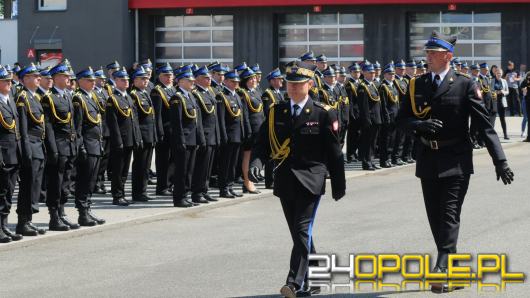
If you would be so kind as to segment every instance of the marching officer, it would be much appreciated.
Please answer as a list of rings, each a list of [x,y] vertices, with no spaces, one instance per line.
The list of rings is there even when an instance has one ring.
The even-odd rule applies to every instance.
[[[196,80],[195,83],[196,89],[192,93],[199,105],[205,141],[204,145],[200,146],[196,155],[196,161],[192,181],[192,201],[198,203],[207,203],[211,201],[218,201],[218,199],[212,197],[209,193],[209,183],[212,172],[216,150],[220,144],[219,122],[218,121],[216,107],[217,103],[214,91],[211,85],[211,77],[207,68],[203,66],[195,71],[193,74]]]
[[[363,64],[363,80],[359,83],[358,94],[358,103],[360,112],[361,130],[361,134],[360,155],[362,163],[362,169],[365,170],[373,171],[381,168],[373,162],[376,143],[377,142],[379,130],[382,123],[381,114],[381,104],[379,92],[374,82],[375,72],[374,66],[368,61]]]
[[[219,149],[219,155],[218,162],[219,166],[218,181],[218,186],[220,190],[220,197],[225,198],[230,198],[241,197],[242,194],[237,193],[232,189],[235,182],[235,176],[237,163],[241,144],[245,138],[249,124],[247,116],[244,115],[242,103],[240,98],[236,91],[239,86],[240,79],[236,70],[231,70],[225,74],[225,80],[223,86],[223,90],[216,95],[220,132],[221,145]]]
[[[315,73],[302,62],[294,62],[286,67],[287,92],[290,100],[280,102],[272,106],[253,149],[253,155],[250,172],[252,178],[255,182],[263,164],[272,156],[276,162],[274,194],[280,198],[284,214],[287,221],[293,242],[290,267],[285,284],[280,291],[283,296],[292,298],[313,292],[317,289],[310,289],[307,281],[308,259],[310,253],[316,253],[312,235],[313,225],[320,200],[325,191],[326,173],[328,169],[331,178],[332,196],[337,201],[345,195],[344,163],[338,135],[339,125],[336,114],[325,104],[313,101],[309,96],[310,80]]]
[[[130,93],[137,111],[138,116],[138,120],[142,141],[142,145],[135,148],[133,153],[132,176],[132,201],[145,202],[151,199],[147,194],[147,185],[149,178],[149,171],[151,163],[153,151],[157,141],[157,137],[156,122],[153,104],[149,94],[148,84],[150,75],[142,66],[138,66],[133,72],[131,77],[133,81],[133,87]]]
[[[105,88],[105,81],[107,78],[104,73],[105,72],[101,69],[94,72],[94,75],[96,79],[96,83],[93,92],[93,98],[97,105],[102,121],[101,120],[102,136],[103,134],[102,144],[103,148],[101,154],[96,185],[94,192],[100,194],[106,194],[107,190],[105,184],[105,173],[107,170],[109,165],[110,145],[110,134],[106,120],[106,101],[109,96],[108,92]]]
[[[346,133],[349,125],[350,115],[350,104],[348,94],[346,90],[346,86],[345,83],[347,82],[346,71],[344,67],[338,67],[336,72],[337,76],[337,82],[335,86],[335,92],[337,96],[339,103],[340,117],[340,142],[342,147],[344,146],[346,137]]]
[[[403,102],[407,99],[406,95],[408,90],[408,80],[404,77],[406,69],[406,63],[402,60],[395,64],[395,75],[394,84],[399,94],[399,102],[401,107]],[[410,138],[404,130],[396,126],[396,133],[394,146],[392,152],[392,159],[391,161],[392,165],[400,166],[406,163],[402,160],[404,141],[408,138]]]
[[[69,220],[65,213],[64,206],[67,201],[66,193],[68,185],[67,178],[71,173],[66,165],[69,163],[73,164],[77,151],[77,137],[73,119],[74,115],[74,108],[71,96],[66,91],[70,82],[70,72],[68,66],[62,62],[51,69],[49,72],[53,79],[53,87],[44,96],[41,101],[45,117],[46,137],[45,141],[47,156],[45,169],[46,179],[46,204],[49,210],[50,215],[49,230],[56,231],[67,231],[71,229],[78,229],[79,225]]]
[[[132,154],[133,150],[143,146],[142,138],[139,126],[137,111],[133,101],[127,91],[129,84],[129,77],[125,67],[112,73],[112,77],[115,84],[114,89],[107,100],[106,119],[110,133],[110,149],[111,147],[110,159],[112,170],[111,192],[113,199],[112,205],[127,206],[131,203],[125,197],[125,183],[127,179]]]
[[[79,89],[75,92],[72,100],[75,109],[74,116],[74,121],[79,145],[78,150],[76,174],[75,205],[79,212],[78,223],[82,226],[92,226],[104,224],[106,220],[97,216],[92,212],[90,200],[98,178],[99,169],[101,157],[104,153],[103,121],[100,104],[95,98],[94,90],[96,78],[92,69],[88,68],[77,73],[76,77],[78,81]]]
[[[277,67],[267,75],[267,79],[269,83],[269,88],[266,89],[262,95],[262,100],[264,107],[264,112],[265,116],[267,115],[271,105],[276,104],[284,100],[284,95],[282,90],[283,86],[284,77],[281,72]],[[274,162],[271,158],[265,165],[265,187],[272,190],[274,181],[273,174]]]
[[[384,79],[381,84],[379,90],[382,108],[382,119],[383,125],[381,126],[379,147],[380,165],[383,168],[388,168],[392,167],[391,158],[396,140],[396,125],[395,120],[397,116],[399,108],[399,94],[394,82],[395,74],[394,63],[390,63],[385,66],[383,73]]]
[[[12,197],[14,192],[20,164],[18,158],[21,148],[19,127],[20,125],[18,118],[17,109],[11,96],[12,84],[12,76],[5,67],[0,66],[0,145],[1,149],[0,162],[0,243],[6,243],[21,240],[23,236],[17,233],[13,233],[8,227],[8,218],[12,204]]]
[[[46,230],[36,227],[32,222],[32,215],[39,212],[39,199],[43,174],[45,158],[44,140],[45,138],[45,127],[43,110],[40,101],[40,96],[36,93],[40,82],[40,73],[33,63],[19,70],[18,76],[22,82],[24,87],[18,92],[16,103],[20,126],[21,146],[22,144],[19,191],[17,205],[18,223],[16,227],[16,233],[25,236],[35,236],[45,234]]]
[[[482,95],[478,86],[469,76],[453,71],[450,64],[457,38],[442,35],[434,31],[425,45],[425,49],[430,72],[410,81],[408,97],[399,113],[398,122],[418,139],[420,143],[417,152],[416,177],[420,177],[427,214],[438,252],[434,273],[447,273],[449,254],[457,253],[456,246],[459,232],[461,208],[469,185],[470,176],[473,172],[472,151],[469,135],[469,117],[475,120],[479,131],[484,137],[496,170],[497,180],[501,179],[505,184],[513,182],[513,173],[508,166],[500,141],[488,118],[488,114],[482,103]],[[446,283],[432,284],[432,292],[448,292],[458,288],[450,286]]]
[[[170,189],[171,182],[174,172],[174,166],[171,161],[170,138],[173,129],[170,118],[170,100],[176,93],[176,88],[172,85],[173,79],[173,70],[168,62],[157,68],[157,82],[151,94],[151,97],[155,111],[155,119],[157,123],[157,143],[155,147],[155,163],[157,176],[156,195],[164,196],[168,196],[172,195]]]
[[[170,115],[171,125],[173,128],[171,137],[171,152],[175,166],[175,173],[173,177],[173,201],[174,207],[190,207],[198,205],[200,203],[195,203],[187,199],[187,195],[191,190],[192,181],[196,158],[197,147],[205,144],[204,134],[202,128],[202,123],[200,109],[192,92],[195,79],[190,69],[184,66],[182,71],[177,73],[176,78],[178,85],[177,93],[170,100]]]
[[[349,116],[349,121],[347,137],[346,159],[349,164],[358,158],[358,151],[360,143],[360,132],[361,130],[360,113],[358,101],[358,90],[360,82],[361,68],[358,63],[354,63],[347,67],[349,68],[351,78],[345,83],[345,88],[348,95],[348,100],[350,105]]]

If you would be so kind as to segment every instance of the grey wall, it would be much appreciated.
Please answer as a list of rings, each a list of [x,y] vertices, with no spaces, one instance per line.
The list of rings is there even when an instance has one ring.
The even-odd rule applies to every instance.
[[[19,16],[18,21],[18,57],[19,61],[25,64],[31,61],[26,58],[27,49],[36,47],[35,41],[45,41],[49,39],[55,27],[59,26],[53,39],[60,39],[64,56],[69,59],[75,69],[83,68],[89,65],[95,67],[103,66],[117,59],[123,64],[130,65],[134,59],[134,22],[133,14],[128,11],[128,0],[112,0],[68,1],[67,11],[49,12],[41,12],[36,10],[36,0],[31,0],[18,1]],[[33,42],[30,42],[31,37],[37,25],[38,27]]]

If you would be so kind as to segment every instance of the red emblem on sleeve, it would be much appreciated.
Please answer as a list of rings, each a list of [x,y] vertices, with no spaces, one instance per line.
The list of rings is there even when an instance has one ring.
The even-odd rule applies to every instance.
[[[332,128],[334,132],[337,132],[339,128],[339,125],[337,120],[335,120],[332,124]]]

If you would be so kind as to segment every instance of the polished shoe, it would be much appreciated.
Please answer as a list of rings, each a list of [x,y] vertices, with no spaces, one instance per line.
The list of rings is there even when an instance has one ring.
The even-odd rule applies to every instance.
[[[147,184],[150,185],[156,185],[156,181],[155,180],[150,178],[150,180],[149,178]]]
[[[199,206],[200,204],[201,203],[194,202],[190,199],[185,199],[186,201],[187,202],[191,204],[193,208],[193,206]]]
[[[78,210],[79,212],[78,222],[80,226],[96,226],[97,224],[97,222],[91,218],[88,214],[88,209],[86,208],[81,208]]]
[[[98,217],[94,214],[90,208],[87,211],[87,215],[99,225],[105,224],[106,222],[106,220]]]
[[[381,169],[381,167],[373,163],[372,162],[372,167],[377,170]]]
[[[363,163],[362,165],[362,169],[364,170],[371,171],[375,171],[375,169],[371,164]]]
[[[60,220],[72,230],[79,229],[80,227],[80,225],[71,221],[70,220],[66,214],[64,209],[64,205],[60,205],[59,209],[58,210]]]
[[[258,194],[262,192],[260,191],[256,188],[254,190],[250,190],[245,186],[243,184],[243,191],[244,195],[245,193],[254,194]]]
[[[174,200],[174,207],[188,208],[193,206],[193,204],[188,201],[184,199],[179,199],[181,200]]]
[[[409,159],[405,159],[404,162],[408,164],[412,164],[415,163],[415,160],[411,158],[407,158]]]
[[[283,286],[282,287],[280,290],[280,294],[284,297],[289,298],[293,298],[297,297],[296,293],[297,291],[293,284],[287,284]]]
[[[46,230],[42,228],[40,228],[35,225],[30,221],[27,223],[30,228],[36,231],[39,235],[42,235],[46,234]]]
[[[236,197],[242,197],[243,195],[234,191],[234,190],[230,188],[228,191],[228,192]]]
[[[392,160],[392,164],[393,164],[397,166],[401,166],[407,164],[404,161],[399,158],[398,159]]]
[[[208,204],[209,202],[209,201],[205,199],[205,198],[201,196],[195,197],[192,196],[192,203],[204,204]]]
[[[207,193],[203,193],[202,196],[207,200],[211,202],[215,202],[219,200],[217,199],[212,197]]]
[[[22,239],[23,237],[22,235],[14,233],[8,228],[8,216],[6,215],[0,215],[1,219],[0,223],[1,227],[1,230],[9,237],[14,241],[17,241]]]
[[[129,201],[125,200],[127,199],[121,198],[113,198],[113,200],[112,205],[123,206],[129,206]]]
[[[49,224],[49,228],[47,228],[51,231],[68,231],[71,229],[67,225],[63,223],[63,222],[59,217],[58,208],[49,208],[50,219]]]
[[[232,199],[236,197],[227,190],[224,191],[221,191],[219,196],[222,198],[227,198]]]
[[[172,192],[171,192],[168,190],[165,190],[161,191],[157,191],[156,194],[158,196],[172,196]]]
[[[392,163],[391,165],[390,161],[383,161],[385,162],[380,162],[380,167],[383,168],[390,168],[392,167]]]
[[[34,229],[30,227],[29,223],[29,219],[28,217],[23,215],[19,215],[18,218],[18,222],[16,228],[16,233],[25,236],[37,236],[38,232]]]
[[[3,229],[0,229],[0,243],[8,243],[12,241],[11,237],[10,237],[4,233]]]
[[[140,195],[142,196],[134,197],[133,196],[132,201],[137,202],[149,202],[147,201],[154,199],[146,195]]]
[[[443,282],[439,283],[432,283],[431,286],[431,292],[439,294],[452,292],[456,290],[460,290],[465,288],[462,286],[454,286],[447,282]],[[439,266],[435,266],[434,270],[433,268],[433,273],[447,273],[447,268],[440,268]]]

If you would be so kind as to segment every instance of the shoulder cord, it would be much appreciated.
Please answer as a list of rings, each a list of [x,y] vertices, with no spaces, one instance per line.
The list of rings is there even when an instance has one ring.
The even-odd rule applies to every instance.
[[[276,166],[274,170],[280,166],[285,160],[289,156],[290,150],[289,144],[290,142],[290,138],[286,138],[281,145],[277,138],[276,133],[274,129],[274,109],[275,105],[271,105],[269,111],[269,118],[268,125],[269,131],[268,131],[270,147],[271,149],[271,153],[270,157],[274,160],[280,160],[279,164]]]
[[[350,81],[349,80],[350,89],[351,87],[352,91],[357,98],[357,95],[358,97],[357,92],[355,85]]]
[[[393,92],[392,93],[390,89],[386,84],[382,84],[389,97],[389,98],[393,103],[397,103],[398,101],[398,96],[394,95]]]
[[[101,122],[101,116],[98,112],[95,120],[90,114],[88,110],[88,108],[84,99],[83,98],[82,94],[78,92],[74,96],[78,98],[81,103],[81,105],[83,109],[87,119],[90,122],[97,125]]]
[[[257,108],[253,106],[251,101],[250,96],[247,91],[241,88],[239,89],[246,101],[250,111],[254,113],[258,113],[262,111],[263,111],[263,103],[260,103]]]
[[[122,116],[127,117],[127,118],[131,116],[131,107],[127,108],[127,111],[123,111],[119,105],[117,101],[117,100],[113,94],[110,95],[110,96],[112,100],[115,107]]]
[[[393,85],[396,85],[397,88],[402,95],[405,95],[406,94],[406,90],[403,90],[400,85],[398,81],[399,80],[395,80],[395,84]]]
[[[379,96],[375,97],[373,97],[370,91],[368,86],[366,84],[362,83],[360,84],[363,86],[371,100],[374,101],[380,101],[380,97]]]
[[[1,111],[0,112],[0,124],[7,130],[11,130],[15,128],[16,128],[16,122],[14,118],[13,118],[11,123],[10,124],[6,122]]]
[[[427,116],[431,109],[431,107],[426,107],[423,111],[419,112],[418,112],[416,108],[415,95],[415,82],[416,78],[412,78],[409,85],[410,99],[412,111],[416,117],[423,119]]]
[[[19,100],[17,100],[17,104],[18,106],[22,106],[26,105],[28,109],[28,113],[33,122],[34,122],[37,124],[43,124],[44,122],[44,116],[42,113],[38,120],[35,116],[34,116],[31,110],[31,106],[30,105],[29,100],[27,100],[26,92],[24,91],[22,91],[19,96],[18,98],[22,97],[24,99],[23,102],[19,102]],[[35,95],[40,102],[40,97],[36,94]]]
[[[154,113],[153,107],[150,106],[146,111],[142,106],[141,101],[139,97],[136,92],[136,90],[132,90],[131,93],[131,95],[135,95],[133,96],[135,97],[139,108],[142,112],[143,113],[147,115],[150,115]]]
[[[229,113],[233,118],[236,118],[241,116],[241,110],[239,107],[238,110],[236,113],[233,112],[231,107],[228,101],[228,100],[223,93],[223,92],[218,93],[223,97],[223,99],[225,106]]]
[[[338,101],[333,104],[330,102],[329,97],[329,96],[325,90],[321,89],[318,91],[321,92],[323,95],[325,103],[331,107],[331,108],[336,109],[338,108]]]
[[[207,108],[201,95],[198,91],[195,90],[191,92],[195,95],[196,95],[203,108],[204,111],[208,114],[210,114],[214,112],[215,110],[215,105],[212,105],[211,109],[209,109]]]
[[[54,102],[50,94],[49,95],[48,93],[44,95],[44,99],[45,98],[49,101],[49,105],[51,110],[54,117],[58,122],[62,124],[66,124],[70,122],[71,118],[71,112],[68,112],[65,119],[60,118],[56,111],[55,107]]]
[[[169,102],[165,94],[165,93],[160,86],[161,85],[158,85],[154,88],[159,92],[161,99],[162,97],[162,102],[163,102],[165,107],[168,108],[170,107]]]
[[[265,92],[271,99],[271,100],[273,104],[276,103],[276,100],[271,90],[270,89],[266,89]]]
[[[91,97],[96,103],[100,112],[105,112],[106,110],[106,108],[100,104],[99,99],[94,91],[92,92],[91,93]]]
[[[177,96],[181,99],[182,103],[182,110],[183,110],[186,117],[190,119],[196,119],[197,115],[196,110],[194,109],[192,114],[190,114],[187,110],[186,105],[186,101],[184,96],[183,96],[179,93],[177,93],[176,96]]]

